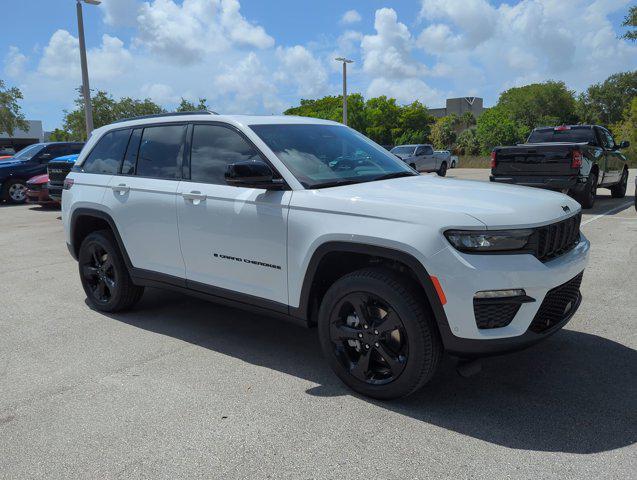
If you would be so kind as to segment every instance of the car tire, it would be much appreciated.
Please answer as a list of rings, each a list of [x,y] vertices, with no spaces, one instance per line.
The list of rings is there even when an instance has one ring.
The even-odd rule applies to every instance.
[[[451,166],[452,169],[456,168],[456,162],[454,161],[452,161]]]
[[[627,188],[628,176],[628,170],[625,168],[622,173],[621,179],[619,183],[611,187],[610,188],[612,198],[624,198],[626,193]]]
[[[24,204],[27,200],[27,194],[26,196],[27,187],[26,182],[16,179],[11,179],[6,182],[3,187],[2,192],[2,198],[9,203],[14,204]]]
[[[438,331],[429,308],[424,302],[422,292],[417,291],[411,280],[388,269],[370,268],[352,272],[337,280],[327,291],[321,303],[318,316],[318,327],[321,346],[328,363],[337,376],[354,391],[367,396],[384,400],[399,398],[413,393],[427,383],[436,372],[443,350]]]
[[[581,204],[582,208],[586,209],[590,209],[594,206],[597,189],[598,182],[598,178],[596,173],[590,173],[587,181],[581,192],[577,195],[576,200]]]
[[[442,177],[445,177],[447,172],[447,162],[443,162],[437,172],[438,175]]]
[[[97,310],[107,312],[116,312],[125,310],[130,308],[139,301],[143,294],[144,288],[136,285],[132,281],[122,255],[113,234],[108,230],[101,230],[89,234],[81,244],[78,257],[78,263],[81,282],[87,296],[87,300],[91,307]]]

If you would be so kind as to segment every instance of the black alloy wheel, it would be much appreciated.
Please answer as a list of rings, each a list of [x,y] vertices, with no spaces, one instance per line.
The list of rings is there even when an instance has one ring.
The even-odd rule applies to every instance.
[[[403,371],[407,362],[409,353],[407,335],[403,324],[397,313],[379,297],[366,292],[357,292],[345,295],[333,309],[330,321],[330,339],[333,345],[334,354],[345,369],[358,380],[373,385],[387,384],[397,379]]]
[[[83,278],[89,287],[93,300],[101,304],[107,304],[117,292],[118,285],[117,278],[113,263],[109,256],[108,252],[100,245],[94,242],[87,247],[89,255],[87,261],[81,265]]]
[[[87,300],[91,307],[99,311],[114,312],[125,310],[131,307],[142,297],[144,288],[133,283],[128,270],[124,262],[123,256],[113,235],[109,230],[102,230],[91,233],[85,238],[80,247],[78,257],[78,265],[81,282],[87,296]]]
[[[447,170],[447,163],[445,162],[443,162],[440,167],[437,173],[438,173],[439,176],[444,177],[446,176]]]
[[[334,282],[323,297],[318,314],[319,337],[323,354],[334,373],[349,387],[358,393],[378,399],[387,400],[407,396],[419,389],[431,379],[437,369],[443,349],[436,323],[422,292],[412,278],[389,268],[371,267],[348,273]]]

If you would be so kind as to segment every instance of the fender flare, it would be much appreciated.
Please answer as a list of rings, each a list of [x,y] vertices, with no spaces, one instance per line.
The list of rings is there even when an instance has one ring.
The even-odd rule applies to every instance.
[[[352,242],[336,241],[331,241],[320,245],[313,253],[305,273],[300,298],[299,307],[290,307],[290,315],[308,321],[310,317],[310,296],[316,273],[322,260],[330,253],[354,253],[370,255],[400,262],[412,270],[416,276],[417,280],[424,290],[435,319],[441,332],[449,330],[447,318],[442,304],[430,276],[422,263],[409,253],[395,249],[368,244]]]

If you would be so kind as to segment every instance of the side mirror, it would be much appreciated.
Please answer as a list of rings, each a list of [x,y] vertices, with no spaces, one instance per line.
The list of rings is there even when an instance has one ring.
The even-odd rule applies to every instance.
[[[621,141],[617,147],[617,149],[624,149],[629,147],[630,146],[630,142],[628,141]]]
[[[284,184],[282,180],[273,178],[273,172],[269,165],[262,161],[259,160],[255,161],[244,161],[231,164],[228,165],[225,174],[225,180],[230,185],[248,188],[258,188],[272,190],[278,190],[283,188]]]

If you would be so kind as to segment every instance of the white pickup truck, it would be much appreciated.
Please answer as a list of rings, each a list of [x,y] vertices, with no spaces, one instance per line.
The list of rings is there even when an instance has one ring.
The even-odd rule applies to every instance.
[[[450,151],[434,151],[433,146],[429,144],[414,144],[412,145],[402,145],[394,147],[391,152],[400,158],[406,163],[419,172],[437,172],[439,176],[445,176],[446,172],[450,165]]]

